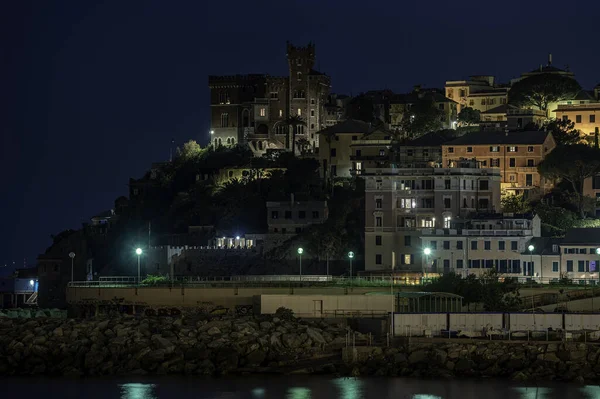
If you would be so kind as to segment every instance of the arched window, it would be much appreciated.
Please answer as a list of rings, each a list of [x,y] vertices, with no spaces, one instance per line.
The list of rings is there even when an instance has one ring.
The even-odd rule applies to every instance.
[[[235,145],[235,138],[231,138],[231,145]]]
[[[221,146],[222,144],[222,140],[220,137],[218,140],[218,146]]]
[[[218,140],[216,137],[214,140],[214,146],[216,147],[218,144]]]
[[[226,141],[229,146],[230,143],[230,138],[226,138],[228,139]]]
[[[263,149],[263,143],[264,142],[260,141],[258,143],[258,149],[261,150]]]

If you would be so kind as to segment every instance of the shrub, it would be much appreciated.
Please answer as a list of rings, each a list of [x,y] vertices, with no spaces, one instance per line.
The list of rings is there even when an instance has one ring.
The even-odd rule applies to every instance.
[[[285,320],[290,321],[294,319],[294,314],[292,310],[284,307],[281,307],[276,310],[275,315],[277,317],[283,320]]]

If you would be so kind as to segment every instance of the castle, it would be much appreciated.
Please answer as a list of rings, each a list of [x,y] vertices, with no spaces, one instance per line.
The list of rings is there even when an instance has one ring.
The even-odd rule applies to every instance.
[[[247,144],[257,157],[271,150],[292,150],[292,128],[287,121],[294,116],[302,120],[303,125],[297,125],[295,150],[299,152],[301,147],[306,151],[315,153],[319,145],[317,132],[325,126],[325,116],[324,106],[330,91],[330,77],[314,69],[315,61],[315,47],[312,42],[305,47],[297,47],[287,42],[287,54],[289,77],[278,77],[265,74],[254,74],[227,76],[209,76],[211,115],[211,144],[218,146],[232,146],[238,144]],[[297,142],[305,143],[300,147]]]

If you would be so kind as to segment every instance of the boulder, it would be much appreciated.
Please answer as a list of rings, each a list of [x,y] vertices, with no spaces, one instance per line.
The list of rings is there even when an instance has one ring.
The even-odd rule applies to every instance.
[[[314,342],[318,344],[326,344],[327,342],[325,338],[323,336],[320,331],[312,328],[307,328],[306,333],[310,339]]]
[[[412,352],[409,356],[408,360],[410,364],[427,363],[429,360],[429,355],[427,351],[423,350],[419,350]]]

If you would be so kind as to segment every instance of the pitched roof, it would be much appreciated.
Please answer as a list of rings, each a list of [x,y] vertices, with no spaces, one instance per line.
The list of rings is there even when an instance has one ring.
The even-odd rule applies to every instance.
[[[455,132],[443,131],[437,131],[428,133],[418,138],[412,140],[400,146],[405,147],[430,147],[440,146],[445,143],[454,139],[455,138]]]
[[[484,131],[480,132],[473,132],[446,143],[443,145],[476,145],[501,144],[505,145],[510,144],[543,144],[549,133],[544,131],[523,131],[515,132],[493,131]]]
[[[557,255],[561,252],[553,251],[553,245],[558,245],[562,242],[560,238],[546,237],[533,237],[527,246],[528,248],[529,244],[534,245],[534,250],[530,253],[527,247],[522,253],[527,255],[531,254],[536,255]]]
[[[318,132],[320,134],[367,134],[374,130],[370,124],[366,122],[358,120],[352,119],[346,119],[346,120],[326,128]]]
[[[508,109],[508,105],[506,104],[502,104],[502,105],[495,107],[483,112],[480,113],[482,114],[506,114]]]
[[[589,245],[597,247],[600,247],[600,228],[575,228],[568,230],[562,242],[563,245],[578,244],[585,245]]]

